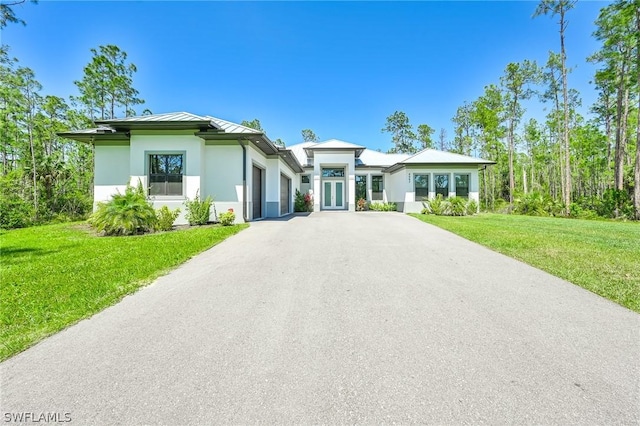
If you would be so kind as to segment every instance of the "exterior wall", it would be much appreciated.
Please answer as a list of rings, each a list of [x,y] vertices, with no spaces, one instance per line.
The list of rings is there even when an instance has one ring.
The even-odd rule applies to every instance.
[[[312,177],[313,181],[314,205],[314,211],[321,211],[322,199],[323,194],[321,188],[321,182],[322,180],[321,171],[323,167],[345,167],[345,190],[346,210],[355,212],[355,156],[353,150],[319,151],[314,152],[314,168]]]
[[[207,144],[204,149],[203,164],[203,197],[209,195],[213,197],[216,211],[212,211],[212,219],[215,219],[215,215],[233,209],[236,215],[236,222],[241,223],[243,219],[242,200],[243,202],[242,149],[237,141],[220,142],[216,141],[216,144]]]
[[[139,181],[148,188],[149,155],[156,153],[179,153],[184,154],[183,196],[153,196],[153,203],[156,208],[166,205],[171,209],[179,208],[181,212],[175,223],[180,224],[186,223],[184,202],[188,199],[193,199],[197,194],[205,198],[207,194],[201,187],[203,173],[203,162],[205,147],[203,140],[193,135],[193,131],[132,131],[130,139],[130,184],[137,185]],[[213,210],[210,218],[215,219]]]
[[[355,175],[361,176],[366,176],[367,187],[367,191],[366,200],[369,202],[387,202],[389,195],[389,183],[388,174],[383,173],[381,168],[356,168]],[[383,200],[372,200],[373,193],[372,178],[375,175],[383,175]],[[355,196],[355,184],[354,185],[354,198]],[[355,176],[353,181],[355,182]]]
[[[94,183],[94,208],[96,203],[106,201],[119,191],[123,194],[130,179],[130,148],[129,144],[123,145],[121,141],[111,143],[107,142],[96,143],[95,150]]]
[[[405,169],[401,169],[393,173],[385,173],[384,177],[386,194],[388,202],[396,203],[398,211],[404,211],[404,206],[410,196],[412,202],[413,200],[413,196],[407,193],[407,173]]]
[[[479,175],[477,166],[447,166],[440,165],[436,166],[409,167],[404,170],[406,179],[403,181],[406,182],[403,209],[400,210],[400,204],[398,210],[406,213],[418,213],[423,209],[422,200],[416,200],[414,184],[414,174],[429,174],[429,198],[435,198],[435,192],[434,175],[441,174],[449,174],[449,197],[456,196],[456,192],[454,174],[468,174],[470,178],[469,187],[469,200],[474,200],[479,203]]]

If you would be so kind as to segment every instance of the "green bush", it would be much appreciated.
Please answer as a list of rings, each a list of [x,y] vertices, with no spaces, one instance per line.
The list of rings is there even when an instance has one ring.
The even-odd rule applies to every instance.
[[[221,225],[226,226],[230,226],[234,224],[235,220],[236,217],[234,212],[233,209],[229,209],[228,211],[220,214],[219,217],[219,221]]]
[[[211,196],[207,196],[206,200],[201,200],[197,192],[194,200],[185,200],[186,214],[186,218],[190,226],[191,225],[204,225],[209,222],[211,205],[213,204],[213,200]]]
[[[423,200],[423,204],[424,208],[422,211],[423,214],[448,215],[448,205],[444,198],[441,194],[437,194],[435,198],[431,199],[425,198]]]
[[[306,206],[304,195],[297,189],[296,188],[294,203],[294,211],[297,212],[305,212],[307,211]]]
[[[157,219],[155,211],[146,196],[145,191],[140,182],[136,188],[128,185],[124,194],[118,193],[114,195],[111,200],[105,203],[98,203],[96,211],[89,217],[89,223],[99,232],[112,236],[131,235],[140,234],[152,231],[155,227],[157,223]]]
[[[451,216],[463,216],[467,215],[468,210],[467,205],[468,204],[467,199],[460,197],[452,197],[448,199],[449,210]]]
[[[388,203],[374,202],[369,205],[369,209],[375,211],[396,211],[397,207],[396,203]]]
[[[437,194],[434,199],[423,198],[423,205],[424,207],[421,212],[423,214],[430,214],[444,216],[460,216],[473,215],[477,213],[478,205],[476,201],[472,199],[470,200],[460,197],[453,197],[446,199],[441,194]]]
[[[169,231],[173,229],[173,224],[179,215],[181,209],[170,210],[167,206],[163,206],[156,211],[157,221],[156,229],[162,231]]]

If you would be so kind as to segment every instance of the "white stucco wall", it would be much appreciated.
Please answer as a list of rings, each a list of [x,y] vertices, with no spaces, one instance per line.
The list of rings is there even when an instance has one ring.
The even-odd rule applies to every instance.
[[[415,174],[429,174],[429,198],[435,198],[435,188],[434,175],[446,174],[449,175],[449,197],[456,196],[455,179],[455,174],[468,174],[470,179],[468,200],[474,200],[479,203],[479,175],[477,167],[473,166],[435,166],[409,167],[405,169],[406,185],[405,190],[406,192],[403,206],[404,212],[411,213],[416,213],[421,211],[423,207],[422,200],[415,198],[414,177]]]
[[[235,141],[219,142],[217,144],[205,145],[204,149],[202,186],[204,190],[203,195],[209,195],[213,197],[215,205],[215,215],[226,211],[229,209],[233,209],[236,215],[236,222],[239,223],[243,222],[243,213],[242,209],[243,193],[242,160],[242,149],[236,140]]]
[[[347,210],[355,212],[355,160],[354,151],[350,150],[338,150],[334,151],[330,150],[319,150],[314,153],[313,187],[314,195],[314,211],[321,211],[321,199],[322,195],[321,184],[321,171],[323,167],[345,167],[345,199],[347,202]]]
[[[184,155],[183,196],[157,196],[151,197],[156,208],[166,205],[171,209],[179,208],[181,212],[175,223],[180,224],[186,223],[184,202],[188,199],[193,199],[198,193],[202,198],[207,195],[201,186],[201,180],[203,172],[204,140],[193,135],[193,130],[189,131],[132,131],[130,139],[130,184],[137,185],[140,181],[145,187],[149,187],[148,176],[149,155],[156,153],[163,154],[176,153]],[[212,210],[211,218],[213,221],[214,215]]]
[[[123,194],[130,179],[130,149],[129,145],[109,145],[109,142],[102,142],[95,146],[94,192],[94,203],[106,201],[119,191]]]

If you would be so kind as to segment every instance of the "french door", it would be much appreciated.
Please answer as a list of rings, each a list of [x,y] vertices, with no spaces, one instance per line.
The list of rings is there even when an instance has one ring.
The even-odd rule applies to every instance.
[[[323,187],[322,208],[327,210],[334,209],[344,209],[344,196],[345,194],[344,181],[340,180],[324,180],[323,183]]]

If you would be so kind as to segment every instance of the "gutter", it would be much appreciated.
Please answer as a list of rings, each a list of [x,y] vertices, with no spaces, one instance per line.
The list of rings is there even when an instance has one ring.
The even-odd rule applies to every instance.
[[[243,159],[243,203],[242,207],[243,211],[243,218],[245,223],[248,222],[247,211],[247,172],[247,168],[246,164],[247,154],[245,145],[243,145],[242,141],[239,137],[238,142],[242,149],[243,153],[242,157]]]

